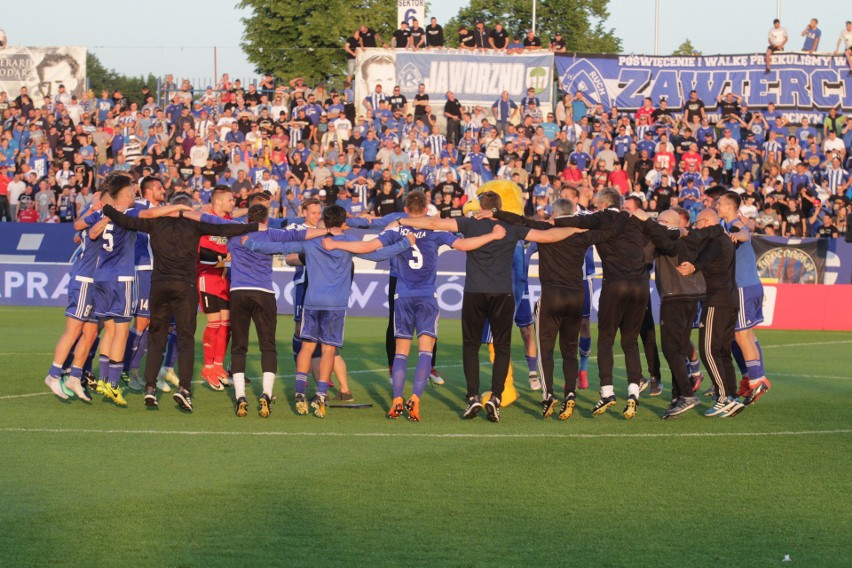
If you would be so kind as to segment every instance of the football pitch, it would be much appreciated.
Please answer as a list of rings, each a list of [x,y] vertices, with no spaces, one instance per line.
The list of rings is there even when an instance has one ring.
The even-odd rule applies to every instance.
[[[231,394],[194,384],[194,414],[179,413],[170,396],[161,396],[159,411],[144,408],[141,394],[126,390],[129,406],[121,409],[97,396],[92,404],[58,401],[42,383],[64,325],[63,310],[2,307],[0,319],[0,566],[299,566],[303,565],[370,566],[848,566],[852,528],[852,408],[851,333],[758,331],[773,389],[734,419],[704,418],[707,402],[675,420],[659,419],[669,400],[670,376],[664,367],[664,394],[654,398],[643,396],[637,417],[627,422],[621,415],[626,392],[623,356],[615,360],[617,406],[601,417],[590,416],[597,397],[594,351],[589,369],[591,389],[579,392],[577,410],[571,420],[541,419],[538,394],[529,390],[519,334],[513,336],[513,358],[521,400],[502,411],[500,423],[460,420],[464,393],[459,322],[442,321],[438,360],[447,384],[426,389],[419,423],[384,418],[391,399],[384,353],[385,320],[348,318],[345,350],[355,402],[374,404],[368,409],[330,409],[327,419],[296,415],[292,407],[293,365],[290,349],[291,317],[279,317],[277,402],[266,420],[257,415],[259,359],[254,342],[249,352],[249,417],[234,417]],[[490,383],[490,364],[483,362],[483,384]]]

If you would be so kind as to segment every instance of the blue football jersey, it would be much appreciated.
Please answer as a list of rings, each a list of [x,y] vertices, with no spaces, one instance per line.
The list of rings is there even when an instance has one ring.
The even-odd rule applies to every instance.
[[[80,250],[73,262],[69,275],[72,280],[77,277],[88,278],[94,278],[98,265],[101,248],[88,237],[88,230],[80,231],[81,243]],[[102,216],[102,212],[96,211],[86,218],[87,224],[90,218],[93,219],[93,224],[97,222]]]
[[[274,293],[272,278],[272,259],[269,255],[253,251],[242,244],[242,238],[229,239],[228,248],[231,258],[231,268],[230,272],[231,286],[231,291],[240,290],[256,290]],[[278,244],[304,240],[306,234],[306,230],[271,230],[249,233],[249,239],[256,242],[260,242]]]
[[[141,270],[153,270],[152,254],[150,246],[149,237],[147,233],[137,233],[135,248],[135,268]],[[138,213],[156,206],[146,199],[137,199],[134,208]]]
[[[754,250],[751,239],[745,242],[736,243],[735,264],[736,262],[735,273],[736,284],[738,288],[761,284],[757,268],[756,256]],[[730,222],[721,221],[722,225],[729,233],[736,219]]]
[[[95,277],[95,281],[117,281],[135,277],[135,255],[136,231],[124,229],[110,222],[98,238],[92,243],[100,248],[100,256]],[[131,208],[124,212],[127,216],[138,217],[138,211]]]
[[[347,310],[351,290],[353,254],[342,250],[325,250],[322,245],[322,239],[316,239],[287,243],[256,240],[254,236],[263,233],[253,233],[251,239],[246,242],[246,246],[251,250],[268,254],[281,254],[302,253],[306,254],[306,270],[311,285],[307,287],[304,306],[306,310]],[[387,231],[380,238],[385,247],[374,252],[356,256],[377,262],[391,258],[410,247],[409,241],[394,232]],[[359,237],[346,233],[332,238],[335,240],[360,241]]]
[[[416,238],[416,244],[409,249],[391,259],[392,271],[397,276],[396,295],[400,297],[413,296],[433,296],[436,292],[436,284],[438,253],[439,248],[443,245],[450,246],[459,238],[451,233],[444,231],[434,231],[403,226],[398,229],[386,231],[379,236],[380,238],[387,233],[398,233],[403,237],[412,232]]]

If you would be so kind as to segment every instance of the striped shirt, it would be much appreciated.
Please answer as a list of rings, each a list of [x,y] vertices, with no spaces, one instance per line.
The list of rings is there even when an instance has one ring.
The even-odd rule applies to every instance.
[[[842,187],[849,179],[849,173],[845,170],[841,168],[836,169],[832,168],[828,168],[824,174],[825,178],[828,182],[828,186],[834,196],[835,195],[839,194]]]
[[[446,144],[446,138],[442,135],[438,134],[434,134],[427,137],[425,143],[431,148],[433,155],[439,156],[443,148]]]

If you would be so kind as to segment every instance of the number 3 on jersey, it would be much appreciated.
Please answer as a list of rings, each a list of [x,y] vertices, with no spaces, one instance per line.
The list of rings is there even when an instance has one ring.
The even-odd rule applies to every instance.
[[[410,268],[416,270],[422,268],[424,259],[422,254],[417,245],[412,245],[410,249],[411,254],[412,258],[408,263]]]

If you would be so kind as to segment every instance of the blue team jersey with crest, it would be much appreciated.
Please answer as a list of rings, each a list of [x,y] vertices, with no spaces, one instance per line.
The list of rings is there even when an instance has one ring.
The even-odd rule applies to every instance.
[[[135,268],[141,270],[153,270],[152,254],[150,246],[149,237],[147,233],[137,233],[135,248]],[[134,208],[138,213],[156,206],[146,199],[137,199]]]
[[[750,238],[748,241],[737,243],[735,257],[736,283],[738,288],[744,288],[749,286],[762,284],[758,274],[756,256]],[[732,227],[737,219],[732,220],[734,221],[728,222],[721,220],[720,222],[724,229],[730,233]]]
[[[438,251],[442,245],[451,246],[459,238],[451,233],[444,231],[435,231],[404,226],[399,228],[386,231],[379,236],[392,232],[404,237],[410,233],[415,234],[416,244],[409,249],[391,259],[392,272],[397,276],[396,294],[398,297],[433,296],[436,292],[436,283]]]

